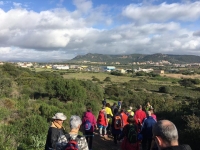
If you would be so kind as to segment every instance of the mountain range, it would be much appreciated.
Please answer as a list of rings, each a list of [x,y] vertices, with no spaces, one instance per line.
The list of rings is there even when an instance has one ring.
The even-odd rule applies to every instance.
[[[177,63],[181,64],[188,63],[200,63],[200,56],[192,55],[179,55],[163,54],[159,53],[147,55],[148,54],[136,54],[120,55],[116,55],[98,54],[89,53],[85,55],[79,55],[72,59],[67,62],[71,62],[73,63],[88,62],[105,62],[107,63],[118,62],[121,64],[126,64],[134,62],[143,62],[150,61],[154,62],[167,61],[171,63]]]

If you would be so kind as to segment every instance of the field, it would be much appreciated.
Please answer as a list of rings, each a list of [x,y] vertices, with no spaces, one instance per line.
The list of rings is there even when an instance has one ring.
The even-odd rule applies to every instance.
[[[98,78],[101,82],[102,81],[107,77],[110,77],[112,82],[116,82],[118,83],[123,82],[127,82],[131,80],[133,80],[133,78],[128,76],[117,76],[111,75],[107,73],[91,73],[85,72],[87,73],[78,72],[80,73],[67,73],[64,75],[62,76],[66,79],[71,79],[75,78],[73,79],[88,80],[92,80],[92,77]]]
[[[200,75],[190,75],[176,74],[161,74],[161,76],[169,77],[174,78],[180,79],[183,78],[190,78],[195,79],[196,78],[200,79]]]

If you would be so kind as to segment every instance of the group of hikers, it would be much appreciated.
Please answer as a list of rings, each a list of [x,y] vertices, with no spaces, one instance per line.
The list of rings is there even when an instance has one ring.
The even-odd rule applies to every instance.
[[[142,150],[191,150],[191,147],[188,145],[179,145],[178,140],[178,132],[175,125],[171,121],[167,120],[161,120],[157,121],[156,115],[154,114],[154,110],[149,101],[143,110],[142,105],[138,105],[136,111],[133,111],[131,106],[126,111],[122,106],[122,101],[119,101],[118,104],[114,103],[111,107],[109,103],[105,103],[105,98],[102,102],[102,107],[98,114],[97,119],[92,112],[92,108],[88,105],[86,112],[84,112],[82,117],[72,115],[70,119],[70,130],[67,134],[63,126],[63,121],[68,118],[62,113],[56,113],[52,118],[53,120],[50,127],[48,131],[45,148],[45,150],[90,150],[94,149],[92,147],[94,135],[94,131],[98,129],[99,136],[103,138],[108,139],[108,135],[113,137],[113,141],[116,146],[116,149],[127,150],[140,150],[142,147]],[[84,135],[78,135],[79,130],[83,131]]]

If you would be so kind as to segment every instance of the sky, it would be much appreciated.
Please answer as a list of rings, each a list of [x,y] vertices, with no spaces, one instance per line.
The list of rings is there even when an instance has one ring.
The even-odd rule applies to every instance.
[[[39,61],[58,60],[71,59],[79,55],[84,55],[88,53],[109,54],[153,54],[157,53],[181,55],[200,55],[200,0],[142,0],[54,0],[0,0],[0,61],[18,60],[29,61]]]

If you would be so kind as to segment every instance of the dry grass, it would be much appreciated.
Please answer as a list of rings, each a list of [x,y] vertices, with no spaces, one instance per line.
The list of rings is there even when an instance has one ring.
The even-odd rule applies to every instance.
[[[71,79],[75,78],[73,79],[88,80],[92,80],[92,78],[93,76],[97,78],[101,81],[103,81],[106,77],[110,77],[112,82],[119,82],[117,83],[123,82],[127,82],[131,80],[135,80],[131,77],[125,76],[116,76],[105,73],[87,73],[89,72],[84,73],[80,72],[81,73],[68,73],[62,76],[66,79]]]
[[[180,79],[183,78],[190,78],[195,79],[196,78],[200,79],[200,75],[189,75],[175,74],[161,74],[161,76],[164,76],[174,78]]]

